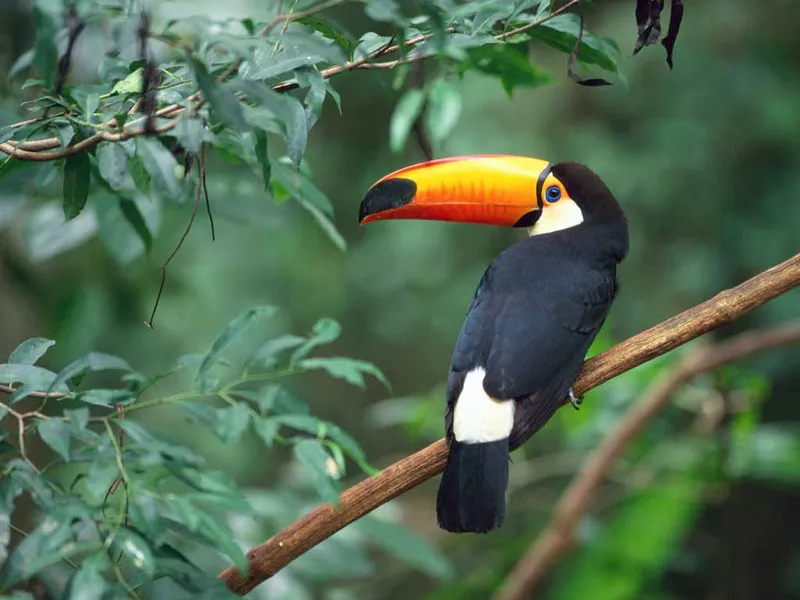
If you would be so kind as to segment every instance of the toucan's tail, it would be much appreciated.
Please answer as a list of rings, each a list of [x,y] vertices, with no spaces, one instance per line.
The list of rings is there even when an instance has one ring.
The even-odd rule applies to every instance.
[[[465,443],[452,440],[445,470],[439,488],[437,500],[437,514],[439,526],[443,529],[454,533],[465,532],[485,533],[500,526],[505,516],[505,495],[508,482],[509,440],[505,439],[484,443]]]

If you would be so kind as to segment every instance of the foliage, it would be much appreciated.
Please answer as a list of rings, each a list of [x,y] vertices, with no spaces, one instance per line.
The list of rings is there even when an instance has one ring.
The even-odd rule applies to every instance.
[[[246,568],[245,556],[225,516],[241,518],[258,515],[252,501],[228,475],[209,467],[201,452],[172,442],[168,433],[144,424],[136,416],[166,406],[177,406],[189,421],[231,445],[253,432],[269,450],[276,445],[292,447],[304,474],[321,499],[337,502],[348,459],[367,472],[373,472],[361,447],[342,429],[310,414],[305,403],[283,388],[281,381],[319,368],[363,388],[366,373],[386,383],[382,373],[370,363],[342,357],[308,357],[314,349],[337,340],[341,327],[329,318],[320,320],[308,336],[287,335],[261,340],[254,333],[262,322],[277,311],[273,306],[251,308],[231,321],[204,354],[183,356],[174,368],[151,378],[133,370],[122,358],[94,352],[74,361],[57,373],[35,365],[55,342],[40,338],[25,340],[0,367],[0,382],[17,388],[1,409],[4,420],[16,420],[17,435],[5,439],[2,451],[7,457],[0,482],[2,512],[0,589],[5,590],[64,563],[74,570],[69,586],[73,595],[93,593],[96,598],[113,588],[150,597],[156,581],[166,577],[185,590],[226,595],[224,586],[191,558],[205,549],[215,551],[240,568]],[[447,564],[433,550],[423,548],[430,560],[418,561],[420,543],[389,522],[374,519],[372,527],[382,532],[366,539],[435,575],[447,574]],[[37,526],[26,532],[13,528],[25,538],[9,553],[12,519],[22,500],[36,504]],[[192,373],[189,390],[165,396],[155,393],[168,380],[184,373]],[[35,464],[26,451],[37,436],[52,452]],[[87,378],[108,372],[118,373],[118,383],[111,387],[112,377],[102,377],[103,387],[88,387]],[[24,412],[19,408],[31,394],[40,399],[38,409]],[[364,553],[356,543],[349,551]]]
[[[569,54],[577,42],[579,62],[617,73],[617,45],[586,32],[579,38],[578,18],[544,0],[490,0],[456,5],[447,0],[423,3],[421,15],[409,15],[393,0],[372,0],[364,5],[366,14],[387,36],[369,30],[357,39],[321,12],[343,1],[293,6],[291,11],[268,20],[213,21],[200,16],[156,25],[136,2],[84,0],[63,13],[58,1],[36,0],[35,11],[40,37],[11,69],[11,77],[31,76],[20,88],[42,92],[25,103],[34,121],[1,129],[4,141],[12,139],[17,148],[36,148],[35,140],[51,139],[57,148],[42,156],[36,184],[43,197],[60,198],[67,227],[54,218],[54,200],[34,209],[28,242],[32,256],[45,259],[89,240],[97,232],[114,257],[125,263],[150,250],[166,205],[199,202],[205,178],[205,145],[231,163],[246,165],[278,203],[289,197],[297,201],[340,249],[346,244],[333,223],[333,204],[312,182],[304,158],[309,133],[320,118],[327,97],[341,110],[343,103],[329,78],[338,73],[366,67],[398,67],[395,89],[409,83],[397,104],[388,133],[392,150],[400,151],[418,120],[434,148],[439,148],[458,122],[461,100],[453,78],[474,70],[497,77],[510,95],[518,86],[537,87],[552,79],[527,59],[533,39]],[[57,60],[56,34],[62,23],[71,40],[83,34],[87,26],[109,32],[109,51],[98,64],[96,80],[88,84],[69,80],[72,45]],[[407,77],[413,64],[426,57],[436,57],[436,71],[423,81]],[[0,179],[12,175],[23,156],[8,155],[0,169]]]

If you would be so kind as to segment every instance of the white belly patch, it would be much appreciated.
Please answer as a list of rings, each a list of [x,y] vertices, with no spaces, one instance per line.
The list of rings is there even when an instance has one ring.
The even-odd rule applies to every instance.
[[[482,443],[496,441],[509,437],[513,427],[514,420],[515,400],[497,400],[488,395],[484,389],[483,382],[486,371],[482,368],[477,368],[467,374],[460,394],[455,404],[453,423],[453,433],[457,441],[467,443]]]

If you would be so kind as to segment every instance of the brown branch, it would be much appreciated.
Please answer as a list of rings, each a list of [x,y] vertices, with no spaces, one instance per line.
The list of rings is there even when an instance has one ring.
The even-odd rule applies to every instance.
[[[800,343],[800,321],[769,329],[745,333],[715,345],[702,347],[690,353],[673,369],[665,373],[654,382],[640,401],[635,404],[588,458],[563,494],[554,511],[554,516],[528,551],[515,567],[494,600],[523,600],[531,597],[532,592],[556,561],[577,545],[576,528],[617,460],[657,414],[667,406],[677,390],[697,376],[755,353],[791,343]]]
[[[45,162],[62,159],[88,150],[103,142],[118,142],[148,134],[163,134],[177,126],[177,118],[186,110],[197,111],[204,102],[202,95],[198,92],[186,98],[184,102],[198,102],[188,109],[178,104],[173,104],[156,111],[154,117],[174,119],[150,132],[147,128],[147,119],[134,120],[131,125],[143,124],[143,127],[127,128],[119,132],[109,131],[100,131],[72,146],[62,148],[60,140],[56,137],[22,142],[8,140],[0,144],[0,151],[18,160],[38,162]],[[373,62],[378,58],[399,51],[402,45],[390,44],[361,58],[321,70],[320,74],[325,79],[350,71],[376,68],[391,69],[403,64],[415,63],[431,56],[426,54],[400,58],[393,61]],[[494,36],[497,40],[502,41],[542,24],[574,7],[584,0],[570,0],[563,5],[544,16],[517,28]],[[340,3],[331,1],[294,14],[280,15],[261,32],[268,32],[273,25],[302,18]],[[272,87],[273,91],[283,93],[300,87],[296,81],[278,83]],[[406,41],[404,45],[406,49],[415,47],[431,38],[433,34],[424,34]],[[218,81],[223,81],[238,70],[242,62],[238,60],[233,63],[218,77]],[[38,121],[34,119],[10,125],[11,129]],[[109,128],[117,127],[116,120],[111,120],[101,126]]]
[[[342,494],[338,508],[329,503],[317,508],[247,553],[249,571],[244,575],[232,566],[219,575],[233,592],[244,595],[291,562],[347,525],[408,490],[414,488],[443,470],[447,455],[447,445],[442,438],[436,442],[348,489]],[[609,350],[586,361],[573,387],[576,394],[580,395],[614,377],[734,320],[800,284],[800,252],[793,257],[739,285],[716,295],[712,298],[620,343]]]

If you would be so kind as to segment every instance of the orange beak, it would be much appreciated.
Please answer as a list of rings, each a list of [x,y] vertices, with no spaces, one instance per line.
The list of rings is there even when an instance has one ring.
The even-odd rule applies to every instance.
[[[440,159],[414,165],[394,172],[379,180],[367,191],[360,205],[359,223],[388,219],[417,219],[455,221],[507,226],[532,226],[541,213],[538,189],[550,172],[550,163],[539,159],[506,155],[474,155]]]

